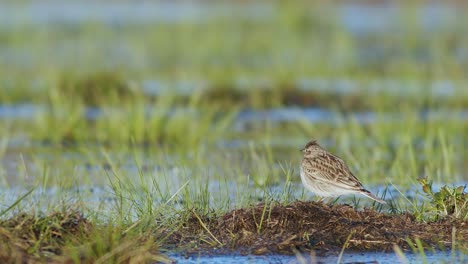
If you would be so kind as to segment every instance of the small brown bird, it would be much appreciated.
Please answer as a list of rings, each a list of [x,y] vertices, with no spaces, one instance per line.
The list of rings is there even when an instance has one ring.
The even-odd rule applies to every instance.
[[[359,193],[368,197],[382,204],[386,204],[385,201],[377,197],[363,187],[359,180],[356,178],[342,159],[332,154],[320,146],[316,140],[311,140],[302,150],[304,156],[301,163],[300,170],[301,179],[304,186],[309,190],[319,196],[326,197],[336,197],[342,195]]]

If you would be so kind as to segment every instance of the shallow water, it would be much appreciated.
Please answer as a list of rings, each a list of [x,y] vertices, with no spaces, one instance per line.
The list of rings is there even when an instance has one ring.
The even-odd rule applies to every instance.
[[[245,256],[241,255],[227,255],[205,256],[204,255],[187,257],[178,255],[168,255],[177,261],[177,263],[211,263],[215,264],[240,263],[286,263],[290,264],[315,263],[337,263],[339,255],[320,256],[300,255],[296,256],[274,255],[266,255],[262,256],[250,255]],[[387,263],[391,264],[400,263],[468,263],[468,259],[465,255],[459,252],[454,254],[450,252],[427,252],[425,257],[417,254],[405,253],[404,259],[398,256],[394,253],[382,253],[368,252],[364,253],[356,252],[345,252],[343,255],[340,263],[377,263],[382,264]]]
[[[378,94],[384,92],[389,95],[401,97],[416,96],[422,92],[426,95],[430,95],[437,99],[454,96],[464,96],[468,97],[468,91],[458,88],[463,86],[464,82],[458,82],[448,79],[444,79],[434,80],[429,83],[416,80],[401,80],[386,78],[381,78],[374,80],[369,80],[365,82],[348,78],[338,78],[303,77],[291,81],[297,89],[304,91],[319,92],[327,94],[335,93],[345,95],[356,93],[363,93]],[[167,93],[182,95],[190,95],[192,92],[209,88],[210,84],[205,80],[191,79],[177,80],[171,83],[155,79],[146,79],[141,82],[142,89],[146,94],[155,96]],[[253,77],[247,78],[243,77],[239,77],[235,80],[233,85],[240,89],[248,89],[252,87],[269,87],[274,85],[271,80],[260,79]]]
[[[33,210],[37,212],[41,211],[46,212],[61,205],[65,202],[70,205],[77,206],[87,211],[98,211],[103,219],[112,217],[119,199],[109,183],[92,185],[76,185],[68,187],[48,187],[44,188],[34,185],[26,187],[22,185],[14,185],[7,188],[0,186],[0,211],[6,208],[31,189],[35,188],[33,192],[17,207],[26,212]],[[242,207],[242,200],[246,199],[249,205],[252,201],[263,202],[266,195],[277,200],[281,200],[285,188],[284,184],[265,187],[257,187],[252,184],[245,185],[234,181],[225,182],[209,181],[207,189],[210,194],[208,204],[216,208],[219,201],[225,201],[222,205],[228,209],[232,209]],[[429,200],[419,193],[418,187],[408,188],[403,188],[391,186],[365,186],[380,197],[385,191],[385,197],[396,202],[400,199],[404,200],[409,199],[414,202],[418,200],[421,202]],[[160,191],[168,195],[164,198],[154,192],[152,204],[156,208],[165,203],[171,194],[175,194],[184,183],[183,179],[178,179],[174,175],[170,187],[162,184],[158,187]],[[294,182],[289,184],[288,195],[290,201],[300,200],[311,201],[320,199],[304,189],[297,176]],[[352,206],[357,202],[359,208],[372,207],[372,201],[360,195],[347,195],[333,201],[339,204],[348,204]],[[125,199],[132,191],[136,193],[131,199],[142,199],[146,191],[142,188],[136,188],[123,193]],[[184,209],[184,205],[178,196],[172,200],[171,207],[175,209]],[[138,220],[136,209],[132,209],[128,213],[134,220]],[[468,182],[461,182],[453,185],[458,186],[468,185]],[[434,183],[433,190],[439,189],[442,185]],[[384,206],[381,211],[386,212],[390,207]],[[186,186],[195,194],[198,190]],[[37,182],[37,180],[30,180],[30,182]],[[136,175],[133,181],[137,181]],[[139,192],[142,197],[138,198]]]
[[[317,122],[334,123],[339,122],[345,119],[354,121],[362,124],[371,123],[379,120],[390,121],[400,121],[405,115],[399,112],[394,112],[378,113],[370,111],[364,112],[349,112],[344,116],[336,111],[328,110],[323,108],[307,107],[283,107],[264,110],[245,110],[240,112],[236,119],[236,127],[240,128],[250,123],[255,123],[260,121],[281,122],[295,122],[300,121]],[[0,120],[31,120],[39,115],[50,114],[50,110],[46,106],[26,103],[18,104],[0,104]],[[442,109],[438,110],[429,109],[418,114],[421,120],[450,120],[468,121],[468,110],[446,110]],[[83,113],[83,118],[90,120],[94,120],[114,114],[123,113],[123,109],[107,107],[105,108],[87,107]],[[151,107],[147,107],[146,112],[148,116],[162,114],[169,115],[174,111]],[[196,114],[198,111],[195,109],[185,108],[186,113]],[[183,110],[179,107],[177,111]]]
[[[29,1],[17,3],[0,3],[0,26],[5,27],[12,25],[30,24],[37,25],[60,23],[67,24],[80,24],[92,20],[112,25],[135,23],[176,22],[189,21],[193,23],[200,22],[210,19],[229,16],[246,17],[253,19],[267,19],[271,17],[274,11],[274,6],[270,3],[263,1],[248,1],[248,4],[239,4],[235,2],[222,2],[216,3],[201,1],[142,1],[134,2],[112,1],[104,3],[89,1],[61,1],[42,0],[38,1]],[[378,33],[401,27],[397,18],[401,15],[402,7],[392,4],[377,4],[373,5],[353,3],[338,4],[337,15],[341,24],[348,30],[357,34]],[[415,13],[416,17],[416,23],[423,26],[427,31],[437,29],[442,30],[457,23],[457,15],[463,15],[462,10],[453,5],[432,2],[425,5]]]
[[[189,22],[193,23],[215,18],[230,16],[234,13],[238,16],[258,19],[266,15],[271,14],[271,5],[263,2],[241,5],[225,3],[212,3],[187,1],[141,1],[135,2],[113,1],[102,2],[86,1],[58,1],[42,0],[40,1],[32,1],[20,4],[4,3],[0,3],[0,25],[4,26],[30,24],[35,25],[54,24],[58,23],[71,25],[89,22],[91,20],[111,25],[130,24],[138,24],[170,22]]]
[[[113,217],[117,212],[118,199],[108,184],[94,184],[90,182],[86,187],[81,177],[100,178],[104,180],[108,166],[96,164],[93,165],[78,161],[86,160],[81,153],[70,151],[59,152],[52,155],[43,149],[41,151],[48,162],[53,162],[57,154],[79,162],[74,165],[73,184],[65,189],[63,186],[57,187],[38,188],[16,208],[2,217],[9,217],[19,211],[28,212],[50,211],[72,205],[83,210],[85,215],[90,212],[94,215],[98,214],[100,219],[105,220]],[[172,254],[171,257],[181,263],[315,263],[336,263],[338,257],[335,255],[317,256],[312,260],[310,256],[300,256],[302,257],[277,255],[257,256],[225,255],[208,256],[204,255],[187,257]],[[244,185],[234,181],[222,182],[210,180],[206,190],[210,195],[210,205],[216,206],[216,202],[230,196],[231,207],[236,207],[238,193],[249,194],[248,200],[262,202],[265,193],[276,200],[280,199],[275,194],[280,195],[284,188],[283,184],[267,187],[256,187],[252,184]],[[23,187],[38,181],[33,176],[41,177],[41,174],[35,175],[32,169],[28,171],[31,178],[26,178],[20,186],[11,186],[7,188],[0,188],[0,212],[12,204],[18,197],[27,192],[28,188]],[[345,253],[343,257],[343,263],[391,263],[398,262],[398,257],[393,254],[371,253]],[[425,258],[410,254],[405,255],[410,263],[418,263],[425,259],[430,263],[463,263],[465,257],[458,253],[456,262],[451,262],[455,259],[448,253],[438,253],[432,254],[428,253]],[[180,174],[181,168],[173,167],[172,170],[166,170],[165,179],[170,179],[171,183],[167,192],[174,195],[178,187],[182,186],[187,177],[191,176],[191,168],[185,168],[185,174]],[[303,200],[314,199],[310,193],[303,194],[304,190],[296,174],[296,181],[290,187],[291,191],[290,195],[292,200],[299,199]],[[135,178],[130,180],[134,183],[138,181],[138,168],[129,161],[120,163],[118,170],[124,172],[123,175]],[[157,177],[159,173],[165,171],[153,161],[145,159],[142,165],[150,177]],[[178,203],[176,198],[168,214],[186,205]],[[138,220],[136,211],[127,211],[130,220]],[[165,202],[155,195],[153,203],[155,207]],[[397,190],[390,188],[387,192],[395,197],[399,195]],[[382,193],[383,189],[373,186],[372,191]],[[132,193],[144,196],[144,192],[136,189]],[[352,202],[348,199],[340,199],[339,203]],[[362,203],[370,204],[368,200],[362,198]],[[168,186],[161,184],[162,192]],[[137,196],[138,201],[144,201]],[[194,193],[200,190],[193,189]],[[157,180],[163,182],[162,178]],[[113,154],[118,156],[118,152]]]

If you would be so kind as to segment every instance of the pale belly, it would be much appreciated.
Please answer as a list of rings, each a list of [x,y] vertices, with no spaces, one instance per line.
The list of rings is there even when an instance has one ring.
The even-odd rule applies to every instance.
[[[307,189],[312,192],[316,195],[323,197],[335,197],[348,194],[356,193],[356,191],[354,190],[347,189],[338,187],[338,186],[327,183],[320,181],[313,180],[313,178],[309,177],[303,172],[303,171],[301,166],[300,171],[301,180],[306,189]]]

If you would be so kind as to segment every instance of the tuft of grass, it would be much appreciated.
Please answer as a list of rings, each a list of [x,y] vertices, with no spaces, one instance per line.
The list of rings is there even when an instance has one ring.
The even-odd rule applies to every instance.
[[[152,262],[165,263],[173,263],[170,259],[159,252],[159,244],[153,240],[152,232],[136,233],[124,233],[121,226],[114,227],[112,224],[92,230],[85,239],[75,239],[71,241],[64,247],[62,256],[57,256],[57,260],[61,262],[88,263],[148,263]]]
[[[19,214],[12,218],[0,221],[0,259],[3,263],[26,262],[90,263],[142,263],[155,262],[170,263],[170,259],[159,253],[159,244],[151,238],[154,231],[123,232],[124,226],[113,223],[98,225],[87,219],[78,211],[70,210],[64,210],[41,216],[29,214]]]
[[[192,148],[205,144],[212,145],[217,143],[221,138],[229,135],[234,121],[238,112],[238,108],[226,109],[217,105],[203,105],[195,96],[190,104],[182,108],[175,106],[171,96],[160,97],[157,101],[149,103],[140,98],[130,102],[122,102],[119,108],[104,107],[92,110],[81,102],[70,103],[65,94],[51,93],[51,104],[43,111],[36,113],[32,121],[19,121],[10,126],[7,132],[14,133],[20,131],[31,140],[48,143],[55,145],[67,145],[90,144],[105,145],[134,144],[142,146],[155,146],[162,145],[168,149],[178,149],[175,147],[183,145]],[[93,110],[95,116],[89,116]]]
[[[70,211],[66,212],[58,212],[45,216],[37,216],[25,214],[18,214],[10,219],[0,221],[0,233],[2,237],[0,244],[0,258],[6,262],[31,260],[49,259],[62,254],[62,250],[68,239],[75,237],[79,237],[90,232],[91,224],[79,213],[75,211]]]
[[[69,101],[74,102],[81,102],[86,105],[95,106],[110,104],[116,104],[131,100],[133,100],[141,94],[141,90],[123,77],[121,73],[108,71],[97,71],[79,76],[75,73],[67,73],[61,74],[55,87],[56,92],[63,98],[68,98]]]

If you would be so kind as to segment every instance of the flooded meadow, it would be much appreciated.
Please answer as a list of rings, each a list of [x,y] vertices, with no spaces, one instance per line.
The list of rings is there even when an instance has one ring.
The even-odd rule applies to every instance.
[[[462,1],[428,2],[269,1],[111,1],[106,2],[38,0],[0,2],[0,263],[419,263],[466,263],[468,248],[468,158],[468,7]],[[324,201],[303,187],[298,170],[303,155],[300,151],[312,138],[343,159],[365,187],[388,204],[378,204],[363,196],[343,196]]]

